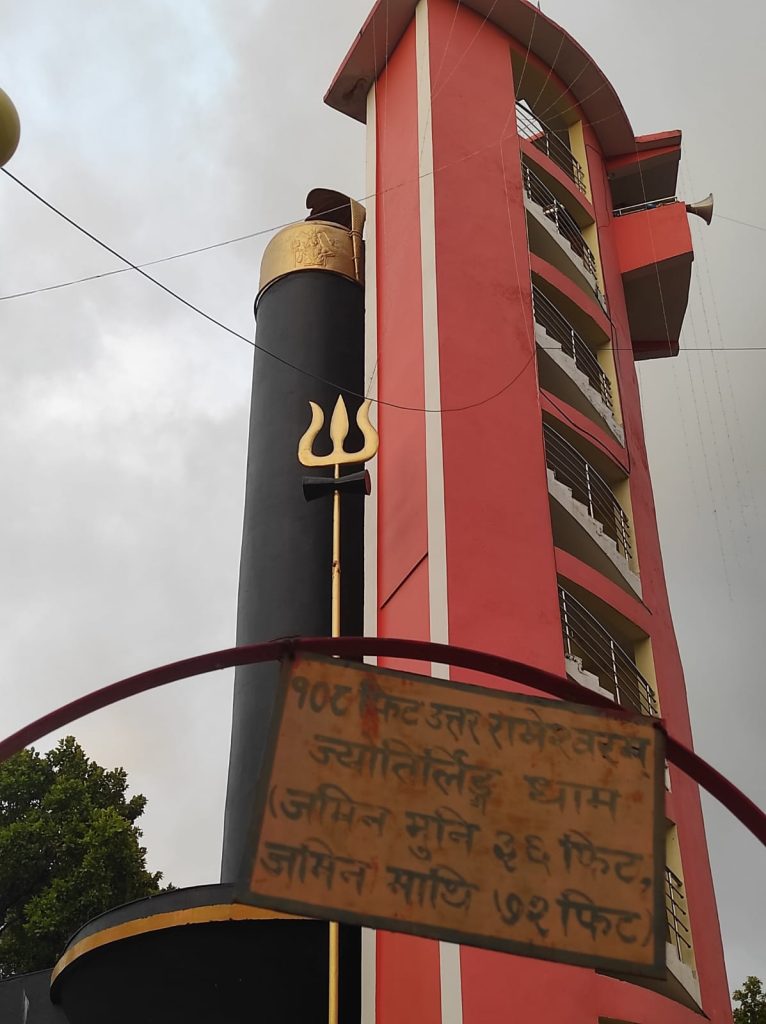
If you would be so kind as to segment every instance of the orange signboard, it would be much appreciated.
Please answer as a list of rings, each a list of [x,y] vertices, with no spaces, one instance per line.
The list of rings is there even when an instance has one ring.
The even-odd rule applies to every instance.
[[[328,659],[301,656],[284,663],[280,690],[237,899],[274,909],[628,973],[664,977],[663,857],[664,737],[652,720]]]

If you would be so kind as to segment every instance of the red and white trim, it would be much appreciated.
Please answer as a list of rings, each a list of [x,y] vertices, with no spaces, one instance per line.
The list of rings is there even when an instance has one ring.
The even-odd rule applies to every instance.
[[[428,0],[420,0],[416,9],[416,45],[419,158],[420,227],[422,290],[423,347],[425,404],[427,409],[438,409],[442,406],[441,393],[437,291],[434,183],[431,106],[431,78],[428,21]],[[447,644],[449,638],[448,615],[444,481],[444,464],[441,414],[432,412],[425,415],[426,441],[426,461],[430,640]]]
[[[428,0],[419,0],[415,13],[416,39],[419,158],[420,223],[425,409],[440,409],[442,405],[439,341],[436,258],[435,195],[431,105],[432,95]],[[428,541],[428,566],[430,639],[435,642],[449,643],[449,632],[442,417],[440,413],[429,412],[425,414]],[[440,941],[439,948],[441,1010],[441,1024],[463,1024],[460,946]],[[447,667],[432,665],[433,675],[448,675]]]

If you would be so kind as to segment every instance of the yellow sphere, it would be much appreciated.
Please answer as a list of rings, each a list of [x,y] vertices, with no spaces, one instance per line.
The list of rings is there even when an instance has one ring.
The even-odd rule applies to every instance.
[[[18,145],[20,136],[20,123],[18,114],[12,101],[4,91],[0,88],[0,166],[5,165],[14,154]]]

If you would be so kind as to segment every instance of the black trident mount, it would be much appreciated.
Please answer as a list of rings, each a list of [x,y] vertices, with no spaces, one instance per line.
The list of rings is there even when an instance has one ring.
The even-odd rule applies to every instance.
[[[304,476],[302,482],[304,497],[307,502],[332,495],[336,490],[342,494],[370,496],[371,490],[371,484],[370,473],[366,470],[338,477],[310,476]]]

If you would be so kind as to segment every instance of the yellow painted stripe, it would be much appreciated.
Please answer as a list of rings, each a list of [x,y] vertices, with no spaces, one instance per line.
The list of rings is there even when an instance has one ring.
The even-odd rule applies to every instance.
[[[54,967],[51,976],[51,986],[60,974],[78,958],[100,947],[135,936],[180,926],[227,921],[252,920],[308,920],[303,918],[271,910],[238,904],[217,905],[197,907],[148,916],[106,929],[84,938],[65,952]]]

